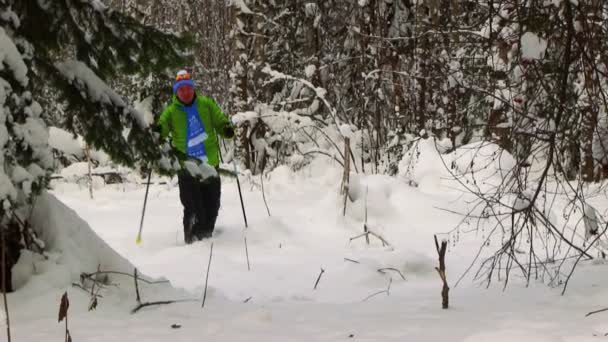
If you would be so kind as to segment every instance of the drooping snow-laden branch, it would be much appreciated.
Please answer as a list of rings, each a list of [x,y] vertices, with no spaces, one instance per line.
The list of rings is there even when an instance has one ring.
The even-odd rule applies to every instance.
[[[340,135],[344,138],[340,129],[341,125],[337,116],[337,111],[329,102],[326,98],[327,91],[324,89],[319,87],[315,87],[312,83],[304,79],[299,78],[279,72],[270,68],[267,64],[261,71],[271,76],[271,80],[267,81],[266,84],[271,83],[277,80],[287,80],[296,81],[301,83],[315,92],[316,96],[322,101],[328,110]]]

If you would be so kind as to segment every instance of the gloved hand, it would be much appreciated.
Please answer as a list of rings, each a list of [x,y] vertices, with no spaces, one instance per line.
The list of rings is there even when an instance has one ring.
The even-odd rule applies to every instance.
[[[231,126],[228,125],[224,127],[223,132],[224,137],[230,139],[234,138],[235,134],[234,128]]]

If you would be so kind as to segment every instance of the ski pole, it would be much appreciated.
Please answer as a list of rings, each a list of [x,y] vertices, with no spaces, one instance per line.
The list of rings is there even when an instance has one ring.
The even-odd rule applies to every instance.
[[[139,230],[136,240],[136,244],[140,244],[142,240],[141,238],[144,218],[148,195],[151,177],[152,169],[150,168],[148,175],[144,202],[143,206],[142,213]]]

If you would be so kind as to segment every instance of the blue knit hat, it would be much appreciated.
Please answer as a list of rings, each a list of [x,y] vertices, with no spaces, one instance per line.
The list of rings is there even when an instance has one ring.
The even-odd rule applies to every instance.
[[[178,89],[182,86],[185,85],[189,85],[194,88],[194,83],[192,79],[191,80],[191,75],[185,70],[181,70],[177,73],[175,81],[173,85],[173,93],[176,94]]]

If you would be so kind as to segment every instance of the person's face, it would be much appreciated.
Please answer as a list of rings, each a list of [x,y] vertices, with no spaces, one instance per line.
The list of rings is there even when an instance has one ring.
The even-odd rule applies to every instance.
[[[178,88],[177,92],[177,96],[179,100],[185,104],[189,104],[193,100],[194,94],[194,88],[189,85],[185,85]]]

